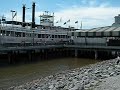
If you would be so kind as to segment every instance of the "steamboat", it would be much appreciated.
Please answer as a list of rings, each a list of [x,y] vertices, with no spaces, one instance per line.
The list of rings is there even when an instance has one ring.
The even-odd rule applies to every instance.
[[[1,19],[0,24],[0,45],[7,46],[17,46],[26,45],[24,46],[33,45],[50,44],[58,44],[62,42],[66,42],[70,41],[70,36],[68,36],[68,32],[74,29],[70,28],[64,28],[60,26],[54,26],[54,13],[52,13],[52,14],[47,11],[46,11],[41,15],[40,16],[40,24],[35,24],[35,2],[33,2],[32,7],[32,21],[31,23],[25,22],[25,11],[26,7],[24,4],[23,7],[22,22],[17,21],[13,21],[13,17],[12,16],[12,21],[7,21],[3,18]]]

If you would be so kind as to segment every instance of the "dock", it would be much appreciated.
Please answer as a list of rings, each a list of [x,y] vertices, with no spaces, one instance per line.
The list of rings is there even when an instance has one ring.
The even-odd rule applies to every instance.
[[[8,47],[1,46],[0,49],[0,54],[1,56],[4,55],[6,56],[9,63],[11,63],[15,62],[16,59],[20,57],[21,54],[26,56],[29,61],[35,60],[34,59],[36,54],[42,58],[40,59],[46,59],[58,57],[58,58],[63,56],[67,57],[65,56],[72,57],[91,57],[95,59],[98,59],[104,57],[109,57],[114,56],[112,57],[117,57],[118,53],[119,55],[120,50],[120,46],[96,46],[86,45],[70,44],[60,44],[55,45],[47,45],[31,46],[18,46],[14,47],[6,46]]]

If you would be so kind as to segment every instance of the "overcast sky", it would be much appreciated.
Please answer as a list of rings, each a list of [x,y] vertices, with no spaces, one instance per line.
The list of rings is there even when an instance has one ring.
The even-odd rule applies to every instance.
[[[17,17],[13,20],[17,20],[21,21],[22,19],[22,4],[26,4],[27,9],[32,7],[32,2],[35,1],[36,3],[36,23],[39,23],[39,18],[38,16],[44,11],[50,11],[51,13],[54,12],[55,14],[55,22],[59,21],[61,18],[61,22],[57,23],[54,24],[56,25],[60,25],[66,27],[70,25],[70,26],[79,27],[81,26],[81,21],[82,23],[83,28],[93,28],[97,27],[110,26],[114,21],[114,16],[120,14],[120,0],[1,0],[0,7],[0,12],[1,10],[0,16],[4,15],[8,20],[11,20],[12,15],[10,11],[10,10],[14,10],[17,11]],[[28,9],[27,11],[26,9],[26,21],[31,22],[31,13],[32,9]],[[70,22],[66,24],[68,25],[63,25],[63,23],[69,20],[70,18]],[[78,21],[78,24],[75,24],[75,21]]]

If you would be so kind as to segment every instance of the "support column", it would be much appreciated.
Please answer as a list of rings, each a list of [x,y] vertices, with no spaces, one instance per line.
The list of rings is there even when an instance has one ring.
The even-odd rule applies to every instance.
[[[95,52],[95,61],[98,57],[98,52],[97,51],[93,51]]]
[[[44,54],[45,52],[45,50],[43,48],[41,54],[42,52],[42,60],[46,59],[45,58]]]
[[[8,52],[7,55],[8,59],[8,63],[11,64],[15,64],[15,60],[17,59],[14,58],[15,56],[14,52]]]
[[[31,61],[32,60],[31,51],[28,51],[28,60]]]
[[[8,53],[8,62],[11,63],[11,53]]]
[[[48,53],[47,55],[48,51],[49,50],[45,50],[45,59],[49,59],[47,58],[48,56],[47,57]]]
[[[78,51],[79,50],[75,49],[75,57],[79,56],[78,55]]]

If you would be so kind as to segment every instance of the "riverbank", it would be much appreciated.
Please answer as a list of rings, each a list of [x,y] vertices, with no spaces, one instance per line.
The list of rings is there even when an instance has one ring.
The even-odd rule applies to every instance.
[[[96,64],[92,64],[81,68],[77,68],[72,70],[63,71],[63,72],[48,76],[48,77],[35,80],[34,80],[23,85],[17,86],[19,87],[14,87],[14,86],[8,89],[13,90],[13,89],[16,90],[91,90],[89,89],[96,90],[108,90],[107,86],[108,86],[108,82],[106,81],[113,81],[111,82],[113,83],[109,82],[109,86],[110,84],[114,83],[111,88],[109,90],[114,90],[114,88],[116,88],[115,90],[120,89],[119,85],[116,85],[117,83],[114,81],[118,78],[120,78],[120,65],[118,62],[117,64],[118,58],[115,59],[109,60],[108,60],[101,62],[100,62]],[[118,79],[118,82],[120,82],[120,79]],[[115,86],[113,87],[114,84]]]
[[[67,57],[63,58],[58,58],[47,60],[42,60],[39,58],[38,57],[38,61],[33,62],[24,64],[24,63],[9,65],[5,65],[1,66],[0,64],[0,90],[8,90],[6,89],[12,86],[18,86],[24,83],[30,82],[37,79],[42,77],[42,78],[46,77],[50,75],[54,75],[54,74],[58,73],[58,71],[60,72],[73,69],[77,68],[81,68],[82,67],[90,64],[94,64],[100,61],[100,60],[89,59],[81,58],[76,58]]]

